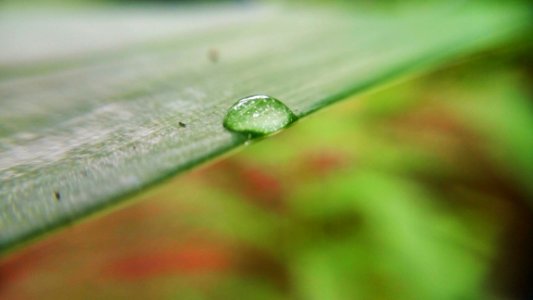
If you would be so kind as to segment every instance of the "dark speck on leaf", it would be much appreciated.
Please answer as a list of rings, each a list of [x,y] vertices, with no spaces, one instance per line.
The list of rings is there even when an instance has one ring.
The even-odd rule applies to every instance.
[[[185,128],[187,125],[185,123],[181,122],[178,123],[180,127]]]
[[[56,192],[55,190],[54,195],[57,201],[61,200],[61,195],[57,190]]]
[[[208,50],[208,57],[211,62],[214,63],[218,62],[219,58],[219,51],[217,49],[213,48],[212,48]]]

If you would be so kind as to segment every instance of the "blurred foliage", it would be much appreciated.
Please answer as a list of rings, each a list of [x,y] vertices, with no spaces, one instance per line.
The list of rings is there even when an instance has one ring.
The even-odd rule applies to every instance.
[[[53,295],[54,299],[90,298],[173,299],[489,299],[499,297],[525,299],[532,294],[527,278],[531,275],[532,227],[531,209],[533,168],[532,148],[533,112],[530,71],[524,61],[529,59],[529,50],[502,49],[474,57],[412,81],[396,85],[339,105],[312,116],[275,137],[250,146],[238,154],[176,179],[140,197],[145,201],[65,231],[4,261],[0,271],[0,299],[42,299],[42,295]]]
[[[418,5],[423,5],[429,2],[434,2],[436,1],[413,0],[406,1],[392,0],[359,0],[355,1],[351,0],[292,0],[288,1],[284,0],[23,0],[0,0],[0,6],[27,7],[44,7],[48,6],[55,7],[85,6],[100,5],[114,5],[118,4],[122,5],[127,4],[139,5],[182,4],[198,4],[235,3],[262,3],[267,2],[301,4],[309,5],[310,4],[325,4],[329,6],[334,5],[375,7],[386,8],[404,8],[407,3]],[[516,2],[529,3],[529,0],[509,0],[506,2]],[[497,4],[501,4],[501,2],[490,0]]]

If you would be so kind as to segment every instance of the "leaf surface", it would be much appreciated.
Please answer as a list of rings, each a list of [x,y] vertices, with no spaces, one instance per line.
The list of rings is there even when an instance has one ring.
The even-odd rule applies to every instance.
[[[71,12],[0,12],[0,192],[0,250],[4,250],[113,204],[149,186],[244,144],[247,137],[226,131],[222,125],[226,110],[241,97],[257,94],[266,94],[280,99],[300,118],[347,96],[387,82],[394,78],[432,67],[456,57],[494,46],[511,37],[527,24],[527,17],[519,7],[480,4],[454,5],[447,4],[386,11],[348,9],[341,11],[312,8],[251,5],[154,9],[95,10]]]

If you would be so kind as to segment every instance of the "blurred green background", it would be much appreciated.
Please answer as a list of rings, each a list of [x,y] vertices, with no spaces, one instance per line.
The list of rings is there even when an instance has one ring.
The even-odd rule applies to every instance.
[[[170,181],[138,197],[140,201],[62,231],[3,260],[0,266],[0,299],[118,299],[533,299],[533,217],[533,157],[532,48],[527,36],[517,42],[466,58],[426,75],[399,82],[334,106],[304,120],[278,135],[247,147],[239,152]],[[4,4],[13,5],[15,1],[4,0]],[[41,3],[65,3],[46,0]]]

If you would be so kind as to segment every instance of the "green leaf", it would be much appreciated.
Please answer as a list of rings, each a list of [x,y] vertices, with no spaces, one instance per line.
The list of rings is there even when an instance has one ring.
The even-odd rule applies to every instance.
[[[223,120],[228,108],[239,99],[253,94],[266,94],[281,100],[300,118],[347,96],[387,82],[393,79],[505,41],[527,24],[528,17],[520,7],[479,4],[441,4],[386,11],[285,7],[253,5],[151,9],[94,10],[70,12],[51,12],[5,11],[0,13],[0,196],[0,249],[4,250],[97,211],[167,178],[244,144],[248,137],[223,129]]]

